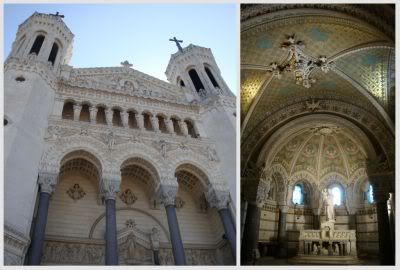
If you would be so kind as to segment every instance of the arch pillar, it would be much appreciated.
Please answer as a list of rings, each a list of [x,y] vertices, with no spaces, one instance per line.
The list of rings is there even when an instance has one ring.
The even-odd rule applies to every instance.
[[[78,104],[74,104],[73,107],[74,114],[73,116],[73,120],[75,121],[79,121],[81,111],[82,107],[82,106]]]
[[[392,184],[394,180],[394,172],[383,172],[373,173],[369,172],[369,178],[373,187],[373,194],[376,204],[378,225],[379,245],[380,259],[381,265],[395,265],[395,246],[394,239],[391,235],[391,229],[389,217],[387,204],[389,199],[389,194]]]
[[[287,240],[286,223],[286,219],[288,210],[288,206],[286,205],[280,205],[279,208],[279,213],[278,232],[278,256],[282,257],[286,257],[287,255]]]
[[[259,257],[258,243],[259,235],[260,218],[261,214],[261,208],[267,198],[268,193],[270,188],[270,181],[265,181],[259,177],[252,178],[242,178],[242,184],[246,186],[241,190],[243,191],[248,204],[247,208],[245,224],[244,225],[242,242],[241,247],[241,260],[243,265],[249,265],[254,264]]]
[[[96,122],[96,118],[98,110],[98,108],[94,106],[92,106],[89,108],[90,116],[90,122],[93,124],[97,123]]]
[[[170,235],[171,242],[173,251],[174,260],[176,265],[186,265],[186,259],[183,245],[176,213],[175,201],[178,189],[177,179],[175,177],[174,181],[167,181],[170,183],[161,184],[158,191],[162,203],[164,204],[167,216]]]
[[[105,238],[106,242],[106,256],[105,261],[106,265],[118,265],[118,247],[117,238],[116,215],[116,211],[115,202],[117,193],[119,190],[121,179],[119,175],[110,175],[108,176],[102,177],[101,182],[100,188],[102,193],[104,197],[106,208],[106,234]]]
[[[174,134],[174,129],[172,120],[169,118],[170,119],[166,119],[165,122],[167,129],[169,134]]]
[[[35,224],[34,231],[32,239],[31,248],[31,253],[29,259],[29,265],[40,265],[42,256],[43,245],[44,241],[46,224],[47,224],[48,211],[50,196],[55,190],[56,185],[58,181],[58,173],[42,172],[39,173],[38,182],[40,188],[39,203],[37,213],[37,218]]]
[[[211,207],[215,207],[218,211],[220,217],[224,228],[225,235],[230,245],[232,254],[235,259],[236,257],[236,232],[234,224],[232,223],[233,217],[232,219],[231,213],[228,207],[228,204],[230,201],[229,191],[221,191],[217,190],[212,187],[206,192],[206,197]]]

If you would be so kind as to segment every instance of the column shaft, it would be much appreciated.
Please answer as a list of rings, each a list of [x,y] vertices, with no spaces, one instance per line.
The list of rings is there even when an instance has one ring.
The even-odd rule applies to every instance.
[[[279,216],[278,239],[279,247],[278,256],[285,257],[287,256],[287,244],[286,225],[286,212],[284,212],[281,210],[279,210]]]
[[[258,251],[258,244],[259,232],[260,220],[261,210],[256,204],[248,203],[245,225],[244,226],[242,243],[241,250],[241,260],[243,265],[248,265],[253,263],[255,259],[256,255]]]
[[[394,265],[395,262],[394,257],[394,252],[392,242],[395,239],[391,239],[390,234],[390,227],[388,214],[387,201],[381,202],[376,202],[377,212],[378,225],[379,241],[379,247],[381,263],[383,265]]]
[[[154,264],[156,265],[160,265],[159,256],[159,252],[158,250],[154,250],[153,252],[154,260]]]
[[[356,214],[353,214],[349,215],[349,229],[352,230],[356,230]]]
[[[29,265],[40,265],[41,261],[42,253],[43,246],[45,233],[45,229],[47,221],[49,202],[50,194],[45,192],[40,192],[39,202],[36,221],[31,247],[31,253],[29,261]]]
[[[113,199],[108,199],[105,201],[106,205],[106,261],[105,259],[106,265],[118,265],[118,247],[116,229],[116,217],[115,200]]]
[[[313,229],[316,230],[320,229],[320,215],[316,214],[314,214],[313,217]]]
[[[173,252],[175,264],[178,265],[185,265],[186,261],[183,244],[182,242],[178,221],[177,219],[175,205],[166,205],[165,207],[167,216],[169,229]]]
[[[235,259],[236,257],[236,235],[235,230],[231,221],[232,218],[231,218],[229,210],[230,209],[224,208],[218,211],[222,222],[224,227],[225,235],[228,240],[229,243],[231,247],[232,256],[233,255]]]

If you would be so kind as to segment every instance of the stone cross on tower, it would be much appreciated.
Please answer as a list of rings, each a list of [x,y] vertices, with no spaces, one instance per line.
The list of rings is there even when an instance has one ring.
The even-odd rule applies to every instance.
[[[64,18],[64,15],[60,15],[59,12],[56,12],[56,14],[51,14],[51,13],[48,15],[52,15],[52,16]]]
[[[172,41],[176,43],[176,45],[178,48],[180,52],[183,52],[183,50],[180,44],[181,42],[182,44],[183,40],[178,40],[175,36],[173,39],[169,39],[169,41]]]

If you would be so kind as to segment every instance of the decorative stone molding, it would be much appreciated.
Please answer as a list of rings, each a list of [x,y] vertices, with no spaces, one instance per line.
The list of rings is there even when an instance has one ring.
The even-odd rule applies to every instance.
[[[106,200],[110,199],[115,200],[118,192],[119,192],[120,182],[120,177],[112,177],[114,178],[108,177],[102,177],[101,182],[101,192],[103,195],[105,200]]]
[[[228,208],[228,205],[230,201],[230,198],[229,191],[225,190],[217,190],[211,186],[210,186],[208,190],[205,194],[207,202],[209,203],[210,207],[214,207],[218,210]]]
[[[176,198],[178,187],[177,181],[176,184],[168,183],[170,184],[161,184],[159,187],[159,194],[161,202],[165,205],[164,206],[174,205],[174,207],[176,202]]]
[[[23,265],[25,255],[30,243],[30,239],[28,238],[20,232],[14,229],[14,227],[6,223],[4,225],[4,265]]]
[[[86,194],[82,188],[79,184],[74,184],[74,186],[69,188],[66,192],[74,201],[76,201],[84,197]]]
[[[58,174],[54,173],[44,172],[39,172],[38,185],[39,183],[40,188],[40,192],[43,192],[51,194],[54,192],[58,181]]]
[[[178,209],[184,208],[182,207],[185,205],[185,201],[181,198],[182,197],[176,196],[175,201],[175,207]]]
[[[129,206],[133,205],[136,202],[137,198],[132,191],[129,188],[124,191],[125,192],[120,193],[120,195],[119,196],[122,201]]]

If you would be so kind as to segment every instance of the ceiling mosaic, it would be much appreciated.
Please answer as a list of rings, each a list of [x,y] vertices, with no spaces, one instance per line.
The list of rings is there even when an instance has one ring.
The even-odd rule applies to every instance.
[[[391,41],[385,34],[356,19],[340,16],[336,13],[306,14],[300,15],[293,11],[286,17],[277,17],[268,21],[264,18],[255,21],[253,25],[246,24],[246,29],[242,28],[241,37],[241,110],[243,139],[264,119],[266,115],[276,110],[284,104],[299,97],[338,97],[378,115],[378,110],[376,106],[382,106],[387,112],[390,106],[388,102],[388,66]],[[315,59],[313,65],[307,71],[312,79],[312,84],[307,89],[297,83],[294,69],[289,72],[281,66],[292,51],[282,49],[282,45],[292,36],[297,44],[301,45],[300,52],[305,54],[310,59]],[[355,48],[378,42],[389,46],[354,51],[336,59],[328,72],[322,72],[321,65],[318,59],[330,59]],[[277,64],[280,69],[280,78],[274,77],[271,82],[262,88],[264,82],[268,80],[273,73],[273,63]],[[355,88],[357,84],[366,90],[380,105],[374,105],[360,90]],[[263,91],[256,105],[252,103],[261,89]],[[251,115],[247,115],[252,105]],[[299,63],[292,63],[293,68]],[[309,64],[304,62],[303,66]]]
[[[355,137],[348,131],[340,127],[326,126],[321,126],[311,129],[304,129],[295,136],[283,143],[275,156],[274,156],[272,165],[279,164],[283,166],[288,173],[289,177],[299,172],[305,171],[313,175],[315,179],[319,180],[328,174],[334,172],[342,175],[349,179],[361,168],[365,168],[366,160],[366,154],[364,149],[357,141]]]

